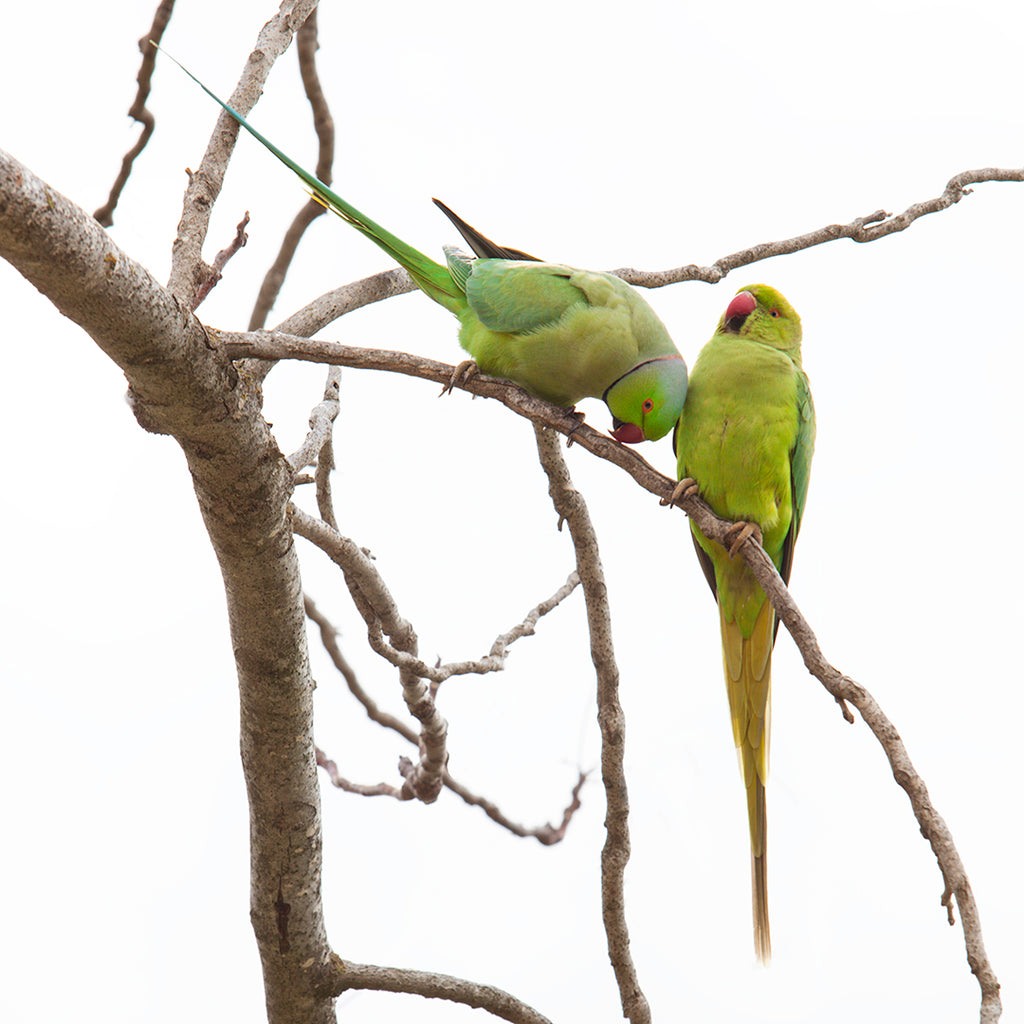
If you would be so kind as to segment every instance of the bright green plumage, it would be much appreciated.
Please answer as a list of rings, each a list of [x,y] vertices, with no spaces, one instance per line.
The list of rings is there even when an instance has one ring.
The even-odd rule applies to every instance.
[[[756,524],[762,532],[764,548],[788,583],[794,548],[805,504],[815,433],[814,411],[808,381],[801,367],[801,326],[799,317],[780,293],[764,285],[754,285],[738,292],[696,361],[675,439],[680,480],[692,476],[700,485],[702,498],[722,517]],[[719,605],[724,664],[731,717],[746,790],[751,841],[755,950],[763,963],[771,959],[767,901],[765,792],[768,764],[771,653],[777,629],[774,611],[741,557],[708,539],[692,524],[693,537],[701,565]]]
[[[612,275],[537,261],[522,252],[498,247],[439,203],[477,253],[475,260],[446,246],[447,266],[441,265],[395,237],[342,199],[270,142],[184,68],[195,81],[242,126],[303,180],[315,198],[381,247],[407,271],[422,291],[460,318],[460,343],[484,373],[512,380],[539,397],[569,408],[586,396],[606,400],[615,421],[614,437],[630,443],[661,438],[671,430],[682,408],[687,388],[687,368],[663,324],[646,301],[628,284]]]

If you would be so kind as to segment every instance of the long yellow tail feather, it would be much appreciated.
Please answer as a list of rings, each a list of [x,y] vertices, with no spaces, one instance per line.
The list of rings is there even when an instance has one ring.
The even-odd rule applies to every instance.
[[[765,784],[767,780],[770,721],[770,702],[771,652],[774,640],[775,615],[770,603],[765,599],[759,611],[750,638],[744,638],[736,622],[727,621],[720,611],[724,666],[734,737],[747,796],[748,817],[750,836],[755,951],[759,960],[766,964],[770,961],[771,949],[767,898],[766,819]]]

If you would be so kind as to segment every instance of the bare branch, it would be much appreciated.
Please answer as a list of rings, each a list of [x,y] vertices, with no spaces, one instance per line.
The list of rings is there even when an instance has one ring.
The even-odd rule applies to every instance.
[[[327,185],[331,184],[335,142],[334,124],[319,78],[316,66],[316,53],[319,47],[318,37],[317,12],[315,8],[297,34],[296,47],[302,81],[314,115],[314,124],[319,143],[316,176]],[[286,233],[277,257],[265,276],[249,322],[249,330],[263,327],[276,300],[300,241],[309,225],[327,210],[322,205],[311,198],[300,211]]]
[[[149,31],[138,43],[143,59],[136,79],[138,88],[136,96],[127,114],[143,126],[138,140],[122,159],[122,166],[104,205],[95,211],[93,216],[104,228],[113,224],[113,212],[131,173],[135,159],[142,153],[155,129],[155,118],[145,105],[151,90],[151,83],[157,51],[149,42],[159,43],[173,12],[174,0],[161,0]]]
[[[365,796],[388,796],[401,800],[409,799],[412,794],[405,794],[403,790],[382,782],[375,785],[364,785],[351,782],[340,775],[336,763],[325,754],[321,748],[316,747],[316,764],[325,769],[332,783],[335,787],[354,794]]]
[[[350,690],[366,711],[369,718],[380,725],[398,733],[414,746],[418,744],[418,737],[415,731],[404,722],[387,712],[381,710],[361,685],[354,670],[345,658],[337,641],[337,630],[327,617],[318,609],[312,600],[307,594],[304,598],[306,615],[319,626],[321,640],[333,663],[345,680]]]
[[[571,792],[571,799],[564,811],[561,823],[557,827],[549,824],[528,828],[512,821],[492,801],[473,793],[454,779],[446,770],[445,775],[445,785],[470,805],[479,806],[490,819],[517,836],[528,838],[535,838],[543,845],[554,845],[562,840],[574,815],[581,806],[580,793],[589,773],[580,771],[577,782]]]
[[[832,224],[786,240],[759,244],[724,257],[707,267],[699,267],[692,264],[670,270],[647,272],[629,268],[621,268],[612,272],[634,286],[653,288],[693,280],[716,284],[733,270],[773,257],[792,253],[842,238],[848,238],[860,243],[870,242],[905,229],[919,217],[946,209],[972,192],[968,185],[989,182],[1024,182],[1024,169],[985,168],[961,172],[950,179],[941,195],[933,199],[911,205],[902,213],[894,216],[881,209],[843,225]]]
[[[1024,169],[989,169],[962,172],[952,178],[941,196],[912,206],[895,218],[879,210],[844,225],[829,225],[810,233],[786,240],[757,245],[722,258],[709,267],[686,266],[666,271],[641,271],[631,268],[621,268],[613,272],[633,285],[652,288],[693,280],[717,282],[732,270],[775,256],[790,253],[845,237],[864,243],[904,229],[920,216],[947,208],[971,191],[966,186],[972,183],[1024,180]],[[321,296],[283,321],[277,329],[281,334],[309,337],[352,310],[417,289],[405,270],[396,268],[351,283]],[[310,356],[282,353],[261,358],[311,358]],[[236,340],[245,335],[233,335]]]
[[[295,530],[298,534],[318,546],[347,573],[372,575],[373,582],[371,590],[388,610],[385,617],[380,616],[376,600],[369,600],[370,617],[365,617],[368,630],[368,640],[373,650],[394,666],[439,684],[456,675],[485,674],[502,670],[510,647],[517,639],[535,634],[537,621],[559,605],[579,584],[579,576],[574,572],[554,594],[531,610],[519,624],[496,638],[488,654],[480,659],[454,662],[431,666],[408,651],[389,644],[384,635],[388,631],[387,620],[398,621],[397,607],[384,582],[364,551],[356,546],[354,542],[332,530],[317,529],[310,525],[315,522],[296,508]],[[412,628],[405,620],[401,620],[407,630]],[[365,595],[367,588],[359,587]]]
[[[557,513],[569,526],[586,601],[592,658],[597,675],[598,720],[602,738],[601,767],[607,802],[605,846],[602,851],[602,909],[610,959],[620,992],[623,1014],[633,1024],[647,1024],[651,1019],[650,1007],[638,981],[629,946],[629,934],[625,916],[624,875],[630,852],[628,792],[624,770],[625,716],[618,698],[618,667],[615,659],[606,587],[595,534],[584,499],[572,483],[555,432],[535,425],[538,453],[549,482],[549,492]]]
[[[351,990],[368,990],[404,993],[448,1000],[474,1008],[482,1009],[499,1018],[517,1024],[551,1024],[548,1018],[503,990],[438,973],[359,964],[333,956],[330,968],[326,971],[320,987],[325,993],[336,996]]]
[[[940,867],[948,890],[956,895],[963,919],[970,963],[983,989],[983,1012],[998,1004],[998,983],[985,955],[980,930],[975,929],[979,917],[963,869],[944,824],[929,803],[916,799],[917,792],[927,793],[899,745],[900,757],[896,748],[885,748],[898,782],[907,790],[923,830],[929,837],[937,856],[943,851]],[[292,357],[372,369],[385,369],[446,384],[451,378],[453,366],[403,353],[347,347],[331,343],[264,333],[252,335],[217,334],[218,340],[232,356],[239,354],[275,358]],[[850,691],[835,681],[845,676],[827,677],[824,661],[803,621],[769,558],[762,552],[750,566],[801,650],[809,669],[839,701],[849,700],[860,712],[881,742],[886,730],[873,715],[862,688],[848,680]],[[649,465],[637,452],[584,425],[574,432],[573,441],[597,456],[618,465],[644,488],[668,504],[675,482]],[[506,406],[536,423],[568,434],[577,422],[560,408],[530,396],[516,385],[479,374],[457,385],[460,389],[500,400]],[[731,523],[715,515],[697,495],[678,502],[707,536],[724,543]],[[740,551],[745,558],[757,541],[750,539]]]
[[[396,603],[368,555],[351,540],[339,534],[327,524],[310,516],[292,504],[291,512],[294,531],[326,552],[342,570],[355,604],[367,625],[368,639],[372,648],[382,654],[393,652],[397,659],[404,700],[411,714],[421,723],[420,740],[421,760],[406,776],[406,785],[416,798],[427,804],[436,800],[442,786],[443,771],[447,760],[446,740],[447,723],[437,710],[428,686],[416,669],[421,663],[417,657],[418,640],[411,624],[399,614]],[[392,642],[384,640],[385,632]]]
[[[213,208],[221,190],[226,169],[237,139],[238,123],[225,112],[221,112],[199,169],[190,175],[176,240],[172,249],[172,266],[168,288],[190,308],[196,292],[206,277],[209,270],[202,264],[201,253]],[[288,46],[294,33],[307,19],[318,0],[282,0],[278,13],[262,29],[238,85],[229,99],[229,104],[245,117],[252,109],[275,62]]]
[[[916,771],[897,730],[868,691],[858,683],[841,673],[826,660],[812,630],[793,600],[774,565],[754,536],[750,537],[739,550],[792,636],[810,673],[817,678],[841,706],[848,721],[854,720],[844,706],[847,701],[855,706],[883,748],[896,781],[907,793],[922,834],[929,842],[938,862],[945,886],[941,901],[952,925],[951,897],[955,895],[960,910],[968,962],[981,987],[981,1023],[998,1021],[1001,1013],[1000,986],[985,950],[978,910],[966,872],[948,827],[932,803],[924,782]],[[686,510],[705,531],[703,510]],[[708,523],[717,532],[720,523]],[[714,536],[721,543],[724,536]]]
[[[309,421],[310,431],[300,448],[287,459],[293,470],[297,472],[307,467],[318,464],[325,445],[329,444],[334,421],[339,413],[340,371],[337,367],[332,367],[328,374],[327,382],[322,400],[310,413]]]
[[[201,304],[221,279],[226,265],[231,258],[247,243],[248,239],[245,229],[251,218],[247,210],[242,220],[237,226],[235,237],[227,247],[219,251],[210,268],[208,276],[199,286],[196,291],[192,307],[193,311]]]
[[[308,617],[318,625],[322,641],[335,666],[345,679],[350,691],[363,706],[369,718],[381,725],[397,732],[413,745],[418,745],[418,737],[414,730],[394,716],[381,710],[361,685],[355,672],[342,653],[337,641],[337,629],[306,595],[305,607]],[[572,818],[581,805],[579,795],[588,773],[581,772],[570,801],[563,814],[562,822],[557,827],[549,824],[528,828],[512,821],[491,801],[473,792],[453,778],[446,768],[444,775],[444,785],[470,805],[479,806],[494,822],[518,836],[535,838],[544,845],[552,845],[563,839]],[[335,782],[336,765],[318,750],[318,763],[327,770],[334,784],[340,788],[355,792],[363,791],[345,780]],[[405,798],[401,790],[386,794],[401,799]],[[562,590],[567,592],[568,583]],[[381,793],[385,784],[380,784]]]
[[[65,315],[84,329],[128,377],[135,414],[145,428],[175,437],[186,458],[198,503],[223,575],[240,696],[241,751],[250,811],[251,919],[262,961],[268,1019],[272,1024],[297,1019],[314,1024],[333,1022],[333,1005],[310,991],[309,968],[327,963],[328,951],[320,897],[321,861],[320,799],[311,734],[313,681],[309,672],[297,556],[286,512],[293,478],[261,414],[259,401],[222,354],[214,351],[201,324],[175,297],[118,247],[93,218],[0,151],[0,252]]]
[[[230,359],[249,357],[273,359],[287,358],[366,369],[396,372],[446,385],[451,380],[455,367],[450,364],[407,353],[388,350],[358,348],[337,343],[271,332],[236,333],[208,330],[213,344],[222,346]],[[513,411],[538,425],[548,427],[567,435],[572,432],[574,443],[629,473],[639,485],[660,498],[669,498],[676,482],[658,472],[632,447],[624,445],[578,421],[577,417],[562,408],[530,395],[516,384],[480,373],[456,383],[456,389],[497,400]]]

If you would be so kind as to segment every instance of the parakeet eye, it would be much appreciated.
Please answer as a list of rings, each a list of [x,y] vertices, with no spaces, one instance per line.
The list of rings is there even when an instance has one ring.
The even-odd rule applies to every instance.
[[[642,404],[642,410],[645,412],[649,412],[653,410],[654,406],[654,402],[650,399],[646,399]]]
[[[770,315],[774,318],[779,318],[781,315],[780,311],[776,308],[772,308],[770,311]]]

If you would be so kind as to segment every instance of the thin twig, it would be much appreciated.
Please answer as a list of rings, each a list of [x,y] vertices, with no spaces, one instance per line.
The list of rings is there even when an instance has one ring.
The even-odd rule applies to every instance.
[[[145,105],[149,96],[157,51],[150,43],[159,43],[173,12],[174,0],[161,0],[149,32],[137,42],[143,59],[136,79],[138,87],[136,96],[127,114],[143,126],[139,137],[135,144],[123,157],[120,171],[111,189],[105,204],[94,212],[93,216],[104,228],[113,225],[113,213],[131,173],[135,159],[140,155],[155,130],[155,118]]]
[[[310,430],[300,447],[287,459],[293,470],[297,472],[307,467],[318,464],[323,448],[330,440],[333,424],[340,410],[339,394],[340,390],[340,369],[333,366],[329,372],[322,400],[311,411],[309,419]]]
[[[492,801],[473,793],[445,771],[445,785],[459,796],[468,804],[480,807],[491,820],[518,836],[526,838],[535,838],[543,845],[555,845],[564,838],[571,820],[581,805],[580,795],[589,773],[580,771],[577,781],[572,790],[570,802],[564,810],[561,823],[557,826],[549,824],[529,828],[512,821]]]
[[[413,745],[418,745],[418,737],[415,731],[398,718],[380,709],[359,682],[357,675],[341,651],[335,627],[306,594],[304,599],[307,616],[319,627],[322,642],[333,663],[345,680],[350,691],[363,706],[369,718],[384,727],[395,731]],[[544,845],[553,845],[563,839],[573,816],[581,805],[580,793],[588,773],[581,771],[559,826],[548,824],[528,828],[509,819],[494,802],[474,793],[444,770],[444,785],[468,804],[480,807],[492,821],[518,836],[535,838]],[[333,783],[340,788],[355,792],[365,792],[366,787],[356,788],[354,784],[335,781],[331,766],[333,762],[324,756],[324,762],[318,761],[331,777]],[[391,795],[398,799],[405,799],[404,791],[385,792],[382,787],[381,792],[371,795]]]
[[[373,785],[366,785],[354,783],[341,776],[336,763],[326,755],[318,745],[315,749],[317,766],[323,767],[334,786],[347,792],[364,796],[389,796],[401,800],[410,798],[402,790],[383,782]]]
[[[669,270],[648,272],[629,268],[618,269],[612,272],[632,285],[653,288],[693,280],[716,284],[734,269],[777,256],[789,254],[843,238],[848,238],[859,243],[867,243],[903,230],[920,217],[947,209],[972,192],[968,185],[990,182],[1024,182],[1024,169],[984,168],[960,172],[950,179],[939,197],[913,204],[900,214],[892,215],[881,209],[843,225],[831,224],[808,233],[784,240],[759,244],[721,258],[709,266],[701,267],[692,264]]]
[[[198,169],[190,174],[175,242],[172,249],[172,263],[168,289],[189,307],[208,272],[201,255],[213,209],[222,187],[224,176],[238,136],[239,125],[227,112],[222,112]],[[293,34],[305,23],[317,0],[281,0],[278,12],[262,29],[238,84],[228,100],[232,108],[245,116],[251,111],[276,60],[290,44]]]
[[[318,990],[326,995],[337,996],[349,990],[366,990],[396,992],[443,999],[484,1010],[501,1019],[517,1024],[551,1024],[548,1018],[502,989],[432,972],[353,963],[332,955],[330,964],[324,971]]]
[[[363,706],[371,720],[382,726],[398,733],[414,746],[418,744],[418,735],[410,726],[390,713],[381,710],[361,685],[355,672],[342,653],[337,640],[337,630],[327,617],[319,610],[309,596],[305,594],[304,598],[306,614],[319,627],[321,640],[329,656],[348,686],[350,691]]]
[[[532,609],[521,622],[496,638],[488,654],[478,659],[429,665],[414,654],[389,643],[385,636],[390,634],[388,620],[398,624],[399,618],[394,600],[379,573],[364,551],[352,541],[333,530],[314,527],[316,520],[295,509],[295,532],[320,548],[346,572],[357,576],[364,596],[368,591],[379,596],[369,601],[370,615],[364,615],[371,648],[394,666],[437,684],[457,675],[485,674],[502,670],[509,653],[508,648],[518,639],[535,634],[538,620],[558,606],[579,584],[579,576],[574,571],[555,593]],[[404,619],[399,635],[412,628]],[[361,584],[368,579],[373,580],[369,589]],[[383,617],[377,609],[381,606],[387,609]]]
[[[845,237],[860,242],[869,242],[904,229],[921,216],[948,208],[970,193],[969,184],[1024,181],[1024,169],[988,168],[958,173],[948,182],[942,195],[934,199],[914,204],[901,214],[891,217],[882,210],[857,218],[846,225],[828,225],[810,233],[784,240],[756,245],[721,258],[709,267],[699,267],[693,264],[665,271],[642,271],[631,268],[621,268],[612,272],[635,286],[654,288],[694,280],[718,282],[732,270],[776,256],[787,254]],[[309,337],[352,310],[417,289],[406,271],[396,268],[348,284],[319,297],[287,318],[277,329],[283,333]],[[265,358],[289,358],[283,354]]]
[[[447,723],[437,709],[428,685],[414,668],[421,664],[417,656],[418,641],[412,625],[400,615],[395,601],[369,556],[351,540],[338,534],[330,525],[309,515],[292,504],[290,508],[294,532],[320,547],[342,570],[355,605],[364,619],[371,647],[383,653],[383,649],[394,652],[399,662],[399,678],[406,704],[410,712],[421,724],[419,743],[421,754],[419,763],[406,776],[405,785],[414,797],[427,804],[435,801],[443,785],[443,772],[447,759]]]
[[[225,249],[220,250],[209,268],[207,277],[198,287],[194,295],[192,308],[193,312],[205,299],[221,279],[223,275],[223,271],[229,260],[249,241],[245,229],[251,218],[247,210],[242,220],[236,227],[236,233],[231,243]]]
[[[335,145],[334,123],[320,82],[316,65],[316,53],[319,47],[316,8],[298,32],[296,39],[297,55],[304,88],[312,109],[319,146],[315,175],[325,184],[331,185]],[[264,278],[249,323],[249,330],[263,327],[276,300],[303,235],[311,223],[327,210],[322,204],[310,199],[302,208],[285,234],[278,255]]]
[[[601,766],[606,795],[606,839],[601,858],[602,909],[610,959],[618,986],[624,1016],[633,1024],[649,1024],[652,1013],[638,980],[629,945],[629,934],[625,915],[624,876],[630,853],[628,789],[624,770],[625,716],[618,698],[619,671],[615,658],[607,591],[595,534],[583,496],[573,485],[555,432],[535,426],[538,455],[549,482],[549,492],[557,513],[569,526],[585,597],[592,658],[597,676],[598,720],[602,737]]]

